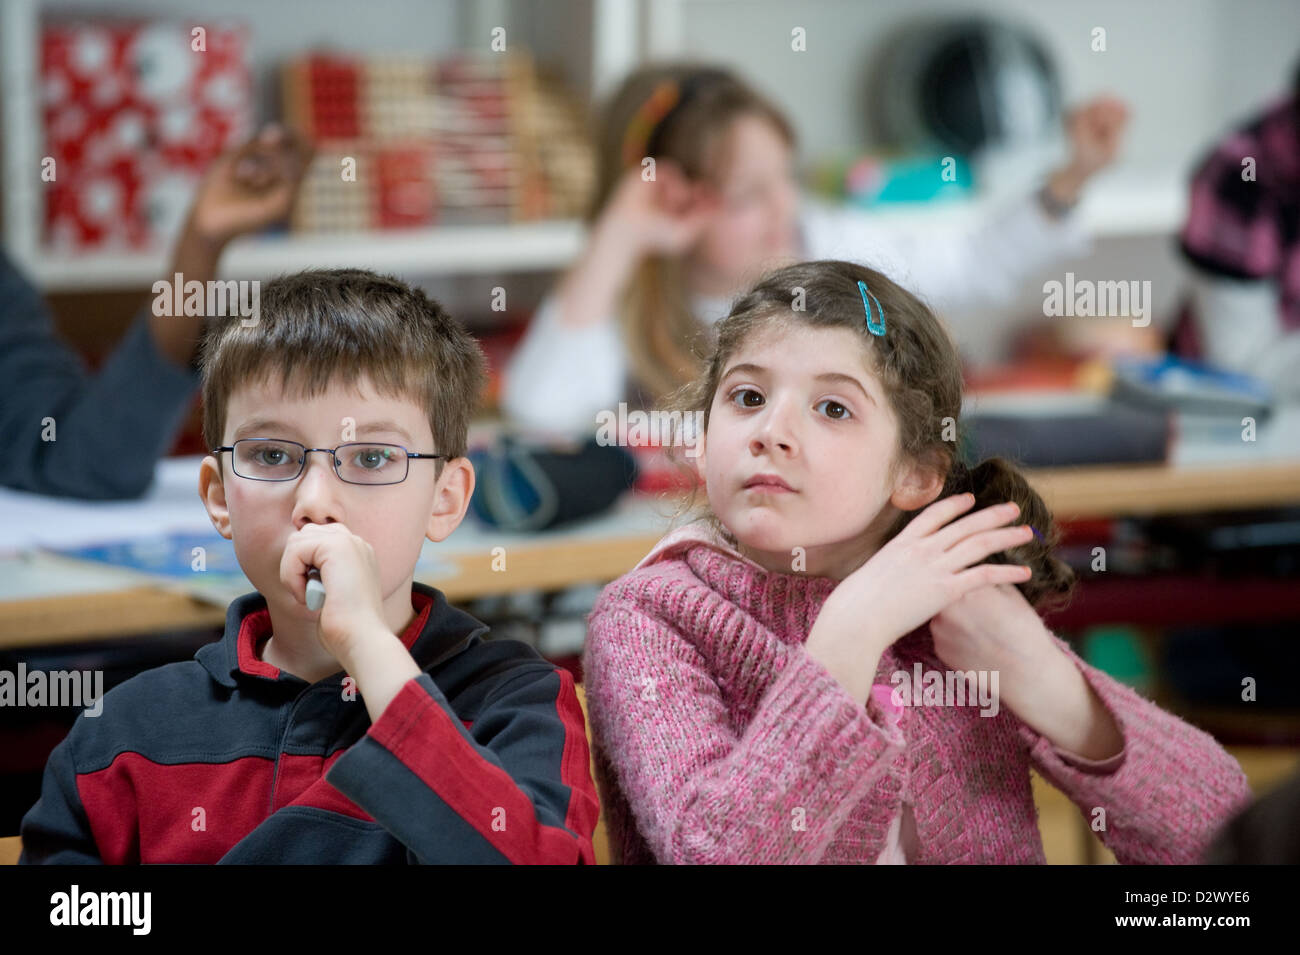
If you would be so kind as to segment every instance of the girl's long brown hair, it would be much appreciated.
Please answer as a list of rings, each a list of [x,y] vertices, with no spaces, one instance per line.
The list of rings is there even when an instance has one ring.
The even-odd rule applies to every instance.
[[[597,189],[586,219],[594,222],[628,167],[623,152],[628,125],[659,86],[668,81],[681,82],[706,70],[710,77],[682,107],[672,113],[657,135],[656,158],[674,160],[689,180],[717,182],[719,146],[737,117],[756,114],[770,121],[792,148],[795,144],[794,129],[776,106],[729,72],[708,64],[678,62],[645,66],[630,75],[607,104],[598,126],[599,173]],[[633,390],[653,403],[699,374],[702,326],[690,309],[681,260],[666,256],[649,256],[640,264],[626,288],[619,315],[624,332]]]
[[[717,340],[702,375],[667,399],[667,406],[680,412],[702,412],[705,431],[720,377],[736,352],[757,332],[778,324],[851,329],[861,337],[870,366],[880,382],[898,421],[899,441],[893,464],[895,475],[904,463],[919,463],[946,477],[938,498],[969,492],[975,494],[975,504],[967,513],[1010,500],[1020,505],[1019,521],[1030,525],[1037,533],[1028,543],[988,557],[987,562],[1024,564],[1034,572],[1028,581],[1015,585],[1038,611],[1059,609],[1070,601],[1075,583],[1075,572],[1053,554],[1061,535],[1046,504],[1014,463],[996,456],[968,468],[961,450],[962,373],[959,354],[948,331],[926,304],[876,270],[846,261],[826,260],[800,263],[770,272],[733,304],[730,314],[717,325]],[[885,334],[879,337],[869,331],[858,281],[862,281],[884,310]],[[882,544],[897,535],[923,508],[901,512],[882,538]],[[734,536],[705,509],[697,515],[708,519],[723,538],[735,543]],[[845,475],[847,489],[853,486],[853,475]]]

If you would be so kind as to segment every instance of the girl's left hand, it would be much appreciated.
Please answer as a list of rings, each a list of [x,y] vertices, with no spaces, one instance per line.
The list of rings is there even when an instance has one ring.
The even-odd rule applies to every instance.
[[[1023,678],[1041,670],[1045,662],[1060,652],[1038,614],[1014,584],[1000,584],[976,588],[951,604],[929,621],[936,653],[947,666],[955,670],[998,670],[1004,687],[1010,687],[1012,680]]]
[[[1115,97],[1098,97],[1068,112],[1064,122],[1072,147],[1070,168],[1082,178],[1088,177],[1115,160],[1128,120],[1128,110],[1123,101]]]

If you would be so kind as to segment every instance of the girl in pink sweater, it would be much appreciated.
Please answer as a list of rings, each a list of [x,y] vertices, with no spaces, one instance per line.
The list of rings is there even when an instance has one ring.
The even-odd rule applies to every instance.
[[[702,413],[697,462],[707,488],[707,513],[668,535],[634,570],[605,588],[591,615],[584,668],[596,766],[614,858],[623,862],[1043,863],[1029,773],[1032,766],[1073,800],[1121,863],[1192,863],[1251,794],[1240,766],[1211,738],[1089,665],[1043,625],[1038,610],[1068,600],[1075,576],[1051,551],[1060,536],[1044,503],[1012,465],[997,457],[968,470],[957,458],[962,380],[958,352],[928,306],[876,271],[846,262],[817,260],[771,272],[718,324],[716,344],[703,378],[681,395],[678,410]]]

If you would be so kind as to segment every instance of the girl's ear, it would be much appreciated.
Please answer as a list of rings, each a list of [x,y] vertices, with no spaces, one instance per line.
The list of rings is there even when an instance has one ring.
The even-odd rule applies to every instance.
[[[912,511],[925,507],[937,499],[944,486],[944,478],[932,463],[904,462],[897,466],[897,474],[890,500],[894,506],[903,511]]]

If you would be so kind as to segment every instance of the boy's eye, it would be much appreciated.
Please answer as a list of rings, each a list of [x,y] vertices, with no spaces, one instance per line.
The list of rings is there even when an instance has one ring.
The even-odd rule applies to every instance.
[[[762,401],[762,395],[753,389],[745,388],[741,388],[732,393],[730,397],[733,403],[737,403],[742,407],[757,407],[761,405]],[[744,396],[751,396],[758,400],[751,402]],[[739,397],[740,401],[736,402]]]
[[[850,417],[850,413],[847,408],[838,402],[832,399],[825,399],[814,407],[819,408],[826,406],[828,416],[834,419],[841,419]]]
[[[353,457],[353,462],[359,467],[366,470],[376,470],[382,467],[394,457],[393,450],[383,446],[359,448]]]
[[[292,463],[294,459],[290,448],[281,445],[271,444],[261,444],[245,450],[251,462],[261,466],[270,467],[276,467]]]

